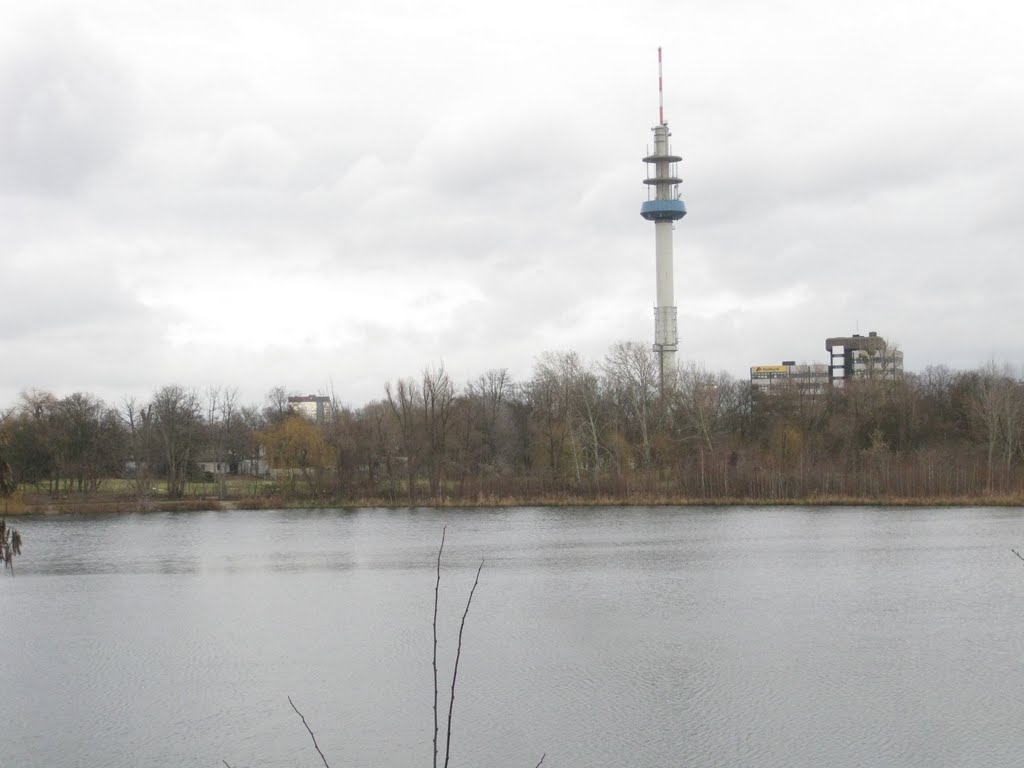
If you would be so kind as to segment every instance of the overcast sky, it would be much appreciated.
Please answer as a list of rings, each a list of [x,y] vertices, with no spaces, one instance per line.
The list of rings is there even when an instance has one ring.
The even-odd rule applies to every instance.
[[[145,397],[162,384],[237,386],[246,401],[258,402],[274,384],[301,393],[333,390],[352,406],[383,396],[383,383],[444,361],[458,382],[497,366],[525,379],[539,352],[572,349],[595,361],[617,340],[653,341],[654,227],[639,216],[650,128],[657,120],[657,46],[664,46],[666,111],[681,164],[688,215],[674,233],[681,358],[745,377],[751,364],[825,361],[824,338],[874,330],[903,347],[907,369],[1024,361],[1024,12],[1013,2],[782,1],[622,2],[395,0],[146,2],[138,0],[81,0],[71,3],[0,1],[0,406],[11,405],[25,388]]]

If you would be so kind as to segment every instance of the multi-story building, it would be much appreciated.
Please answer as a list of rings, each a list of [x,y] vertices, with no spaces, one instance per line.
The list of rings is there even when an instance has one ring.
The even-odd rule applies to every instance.
[[[316,423],[324,423],[330,410],[330,398],[326,396],[307,395],[305,396],[289,396],[288,401],[290,408],[296,413]]]
[[[829,353],[828,378],[832,386],[844,386],[848,381],[858,378],[897,380],[903,376],[903,353],[872,330],[867,336],[856,334],[849,337],[833,337],[826,339],[826,349]]]
[[[778,365],[758,365],[750,367],[750,383],[755,392],[772,393],[794,388],[803,393],[815,395],[824,393],[828,388],[845,386],[847,382],[860,378],[895,380],[903,376],[903,353],[872,330],[866,337],[858,334],[848,337],[833,337],[826,339],[826,349],[831,356],[828,364],[797,364],[793,361],[784,361]]]
[[[821,364],[798,364],[794,361],[784,361],[779,365],[759,365],[750,367],[750,383],[755,392],[774,393],[787,389],[794,390],[808,394],[821,394],[829,385],[828,366]]]

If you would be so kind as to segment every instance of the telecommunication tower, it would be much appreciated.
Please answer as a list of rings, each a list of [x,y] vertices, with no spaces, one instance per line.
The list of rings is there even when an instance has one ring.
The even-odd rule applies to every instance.
[[[662,75],[662,49],[658,47],[658,60],[659,122],[652,129],[654,136],[654,148],[652,153],[642,159],[648,170],[645,183],[648,187],[648,200],[641,205],[641,217],[655,224],[656,278],[655,333],[654,349],[659,358],[660,380],[663,389],[667,375],[675,371],[678,346],[677,311],[674,300],[673,257],[673,237],[674,223],[686,215],[685,203],[680,199],[679,186],[682,180],[678,176],[678,164],[682,158],[671,153],[669,127],[664,117]]]

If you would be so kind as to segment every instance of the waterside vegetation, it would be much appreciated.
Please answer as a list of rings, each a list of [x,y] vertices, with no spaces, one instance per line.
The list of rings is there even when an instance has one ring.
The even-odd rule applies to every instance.
[[[331,395],[318,421],[296,412],[284,387],[273,388],[262,405],[242,404],[235,389],[214,387],[202,392],[175,385],[161,386],[147,403],[128,399],[113,405],[87,393],[26,392],[0,414],[0,514],[61,510],[116,511],[307,506],[465,506],[627,504],[1024,504],[1024,382],[1018,372],[993,364],[968,372],[933,366],[901,377],[855,380],[843,388],[785,387],[765,395],[746,382],[687,363],[661,388],[656,358],[646,345],[621,341],[600,362],[588,364],[572,351],[540,355],[528,380],[515,382],[505,370],[490,370],[459,386],[442,365],[385,385],[382,398],[353,408]]]

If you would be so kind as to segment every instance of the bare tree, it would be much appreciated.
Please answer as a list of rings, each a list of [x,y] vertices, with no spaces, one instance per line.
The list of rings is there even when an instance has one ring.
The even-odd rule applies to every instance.
[[[289,394],[285,387],[279,385],[274,387],[269,390],[266,396],[266,400],[267,404],[263,410],[263,414],[266,421],[272,423],[276,423],[282,420],[291,414],[292,410],[289,400]]]
[[[410,506],[415,503],[416,489],[416,481],[422,444],[418,403],[420,396],[416,383],[410,379],[399,379],[393,388],[389,381],[385,386],[386,396],[389,407],[398,429],[399,448],[406,465],[407,494]]]
[[[1007,367],[999,368],[992,362],[979,371],[974,390],[969,401],[971,419],[986,445],[987,471],[986,491],[990,494],[994,492],[994,467],[997,448],[1005,451],[1007,469],[1020,441],[1020,423],[1024,409],[1024,402],[1021,402],[1020,388],[1014,379],[1012,370]]]
[[[126,470],[138,503],[142,507],[151,487],[151,475],[150,446],[153,438],[151,406],[140,406],[134,398],[126,398],[122,403],[120,415],[128,434],[127,444],[128,448]]]
[[[699,366],[691,363],[680,367],[671,393],[667,393],[673,408],[673,421],[681,441],[696,445],[699,460],[700,484],[702,494],[709,493],[709,471],[708,462],[715,457],[717,439],[727,427],[728,405],[741,402],[735,395],[733,380],[725,372],[714,374]]]
[[[156,392],[150,405],[153,428],[160,444],[167,478],[167,489],[169,498],[178,498],[183,495],[190,465],[198,451],[202,423],[201,402],[196,392],[173,384],[162,388]]]
[[[327,441],[331,447],[334,459],[335,494],[350,495],[357,482],[357,474],[360,468],[367,465],[368,445],[367,424],[360,419],[356,413],[339,402],[332,393],[332,403],[323,426]]]
[[[118,414],[97,397],[83,393],[75,393],[59,400],[53,412],[53,431],[55,454],[66,487],[77,486],[77,490],[93,492],[99,489],[103,479],[119,472],[125,448],[125,436]]]
[[[40,488],[45,482],[50,493],[55,495],[59,492],[61,476],[57,447],[58,399],[52,393],[38,390],[28,390],[21,393],[14,416],[8,418],[8,454],[14,479],[22,485],[34,485]]]
[[[494,464],[498,458],[500,441],[502,436],[501,423],[507,403],[514,391],[514,383],[506,368],[489,370],[466,385],[466,398],[474,404],[474,421],[482,443],[481,462],[487,464]]]
[[[10,411],[0,413],[0,498],[6,498],[14,494],[17,485],[13,475],[13,471],[7,457],[7,450],[8,438],[6,433],[3,428],[4,424],[10,416]]]
[[[572,474],[579,481],[585,472],[595,480],[609,452],[605,443],[610,425],[609,410],[598,376],[591,368],[585,365],[575,352],[562,353],[546,353],[538,358],[532,379],[527,388],[535,416],[534,425],[539,428],[541,439],[545,441],[551,470],[558,471],[567,447],[572,460]]]
[[[444,496],[444,473],[447,456],[449,429],[455,397],[454,385],[443,364],[434,369],[426,368],[423,373],[421,395],[422,421],[426,439],[425,444],[429,473],[430,490],[432,498],[439,499]]]
[[[532,378],[523,388],[528,410],[531,441],[541,456],[539,461],[549,474],[558,475],[563,473],[570,428],[569,423],[569,389],[559,375],[558,367],[552,356],[547,354],[540,357],[535,364]]]
[[[226,482],[227,475],[237,472],[240,461],[247,456],[245,428],[237,387],[222,387],[212,386],[206,389],[205,397],[206,413],[205,423],[207,435],[206,443],[207,455],[212,460],[214,480],[216,484],[219,498],[224,499],[227,491]]]
[[[607,354],[602,367],[611,395],[614,399],[628,437],[637,440],[641,467],[649,467],[652,462],[652,440],[663,410],[660,406],[660,391],[659,361],[652,348],[639,342],[623,341],[613,345]]]
[[[387,496],[390,501],[394,501],[396,490],[395,470],[396,458],[401,450],[396,421],[392,416],[389,403],[375,401],[366,405],[359,414],[359,420],[365,427],[365,456],[368,484],[371,489],[375,488],[379,468],[383,466],[386,482]]]

